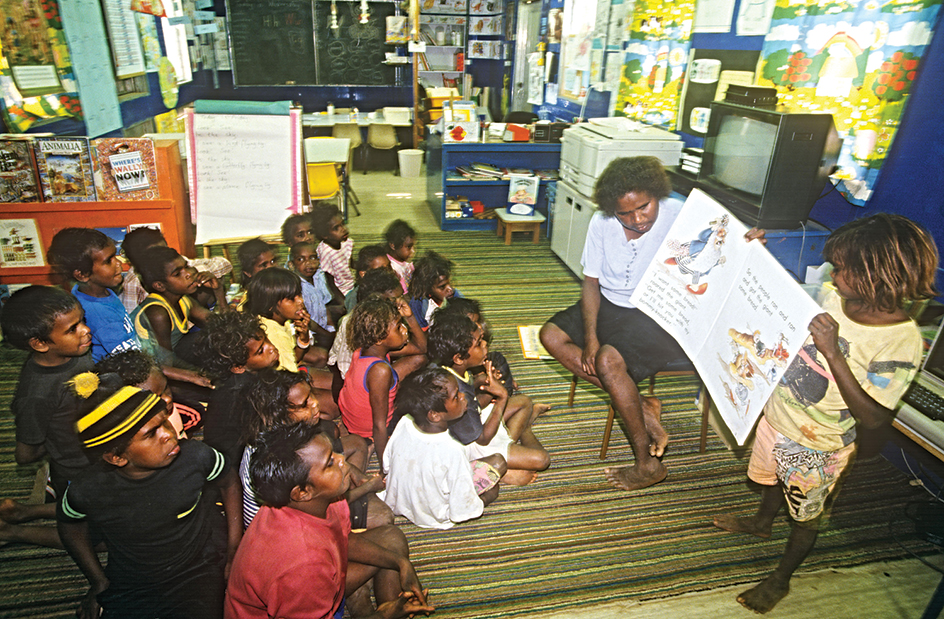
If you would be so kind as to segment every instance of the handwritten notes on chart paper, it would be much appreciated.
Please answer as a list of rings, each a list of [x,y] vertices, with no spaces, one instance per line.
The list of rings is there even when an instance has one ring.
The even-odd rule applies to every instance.
[[[655,320],[677,340],[695,366],[726,424],[739,444],[743,444],[784,372],[808,335],[808,324],[822,310],[758,241],[747,242],[744,236],[748,229],[712,198],[695,188],[689,197],[633,295],[630,301]]]
[[[188,138],[194,156],[191,165],[191,190],[196,222],[196,243],[217,239],[250,236],[277,232],[281,222],[299,207],[300,187],[300,114],[292,113],[288,115],[188,114]]]

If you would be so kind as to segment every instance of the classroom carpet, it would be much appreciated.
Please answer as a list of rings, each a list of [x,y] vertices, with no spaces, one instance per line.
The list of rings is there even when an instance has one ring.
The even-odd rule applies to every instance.
[[[494,333],[492,348],[505,353],[523,392],[554,407],[535,423],[535,433],[551,454],[552,466],[527,487],[506,487],[481,518],[444,531],[421,529],[398,517],[410,543],[413,563],[441,618],[490,618],[536,616],[553,612],[582,613],[593,605],[618,600],[648,600],[755,581],[775,567],[790,529],[781,513],[770,540],[725,533],[711,526],[712,515],[723,512],[752,513],[759,497],[746,486],[746,455],[734,453],[711,431],[706,454],[698,453],[700,418],[695,405],[698,383],[692,377],[665,377],[656,382],[656,394],[663,400],[663,422],[672,439],[664,459],[669,478],[654,487],[630,493],[612,488],[603,477],[603,466],[628,463],[632,456],[625,439],[615,427],[607,462],[598,459],[608,403],[604,393],[581,382],[573,408],[565,406],[570,376],[554,361],[523,360],[516,326],[540,323],[578,299],[580,284],[551,252],[546,238],[534,246],[523,233],[508,247],[493,232],[423,233],[419,253],[435,248],[456,262],[453,281],[465,296],[479,300]],[[934,548],[920,540],[909,523],[898,520],[906,504],[925,495],[882,457],[857,462],[832,510],[830,520],[800,572],[849,566],[934,552]],[[61,551],[12,545],[0,547],[0,617],[72,617],[87,584],[69,557]],[[4,346],[0,355],[0,497],[26,498],[33,484],[33,469],[13,463],[14,426],[8,409],[24,354]],[[380,239],[356,236],[358,246]],[[732,600],[732,613],[745,612]]]

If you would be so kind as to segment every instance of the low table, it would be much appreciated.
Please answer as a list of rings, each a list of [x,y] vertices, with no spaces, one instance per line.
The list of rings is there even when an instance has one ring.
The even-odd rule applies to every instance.
[[[538,244],[541,224],[546,220],[545,216],[536,211],[531,216],[517,215],[509,213],[506,208],[494,210],[497,216],[497,235],[502,236],[504,229],[505,245],[510,245],[512,240],[512,233],[518,231],[532,231],[532,240],[534,244]]]

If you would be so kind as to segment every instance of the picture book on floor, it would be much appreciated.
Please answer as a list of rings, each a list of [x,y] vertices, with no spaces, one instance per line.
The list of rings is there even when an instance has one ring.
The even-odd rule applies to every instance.
[[[32,142],[31,138],[23,138],[3,135],[0,139],[0,203],[9,202],[41,202],[41,191],[37,175]]]
[[[758,241],[749,242],[744,238],[748,229],[709,195],[694,189],[630,299],[633,304],[655,320],[677,340],[694,365],[728,427],[739,444],[744,443],[776,385],[807,337],[809,323],[822,309]]]
[[[92,145],[95,153],[94,176],[99,199],[110,201],[133,200],[154,200],[160,197],[157,182],[157,171],[154,152],[153,141],[149,138],[104,138],[93,140]]]
[[[96,196],[93,175],[92,158],[88,138],[78,137],[53,136],[35,138],[35,153],[44,201],[59,202],[96,201]]]

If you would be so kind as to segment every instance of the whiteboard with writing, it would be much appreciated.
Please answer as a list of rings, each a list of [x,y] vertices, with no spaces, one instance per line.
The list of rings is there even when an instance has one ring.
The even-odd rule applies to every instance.
[[[287,215],[300,211],[301,203],[301,110],[294,110],[289,115],[199,114],[188,112],[187,121],[190,159],[189,168],[192,213],[196,224],[196,243],[202,243],[213,240],[276,233]]]

